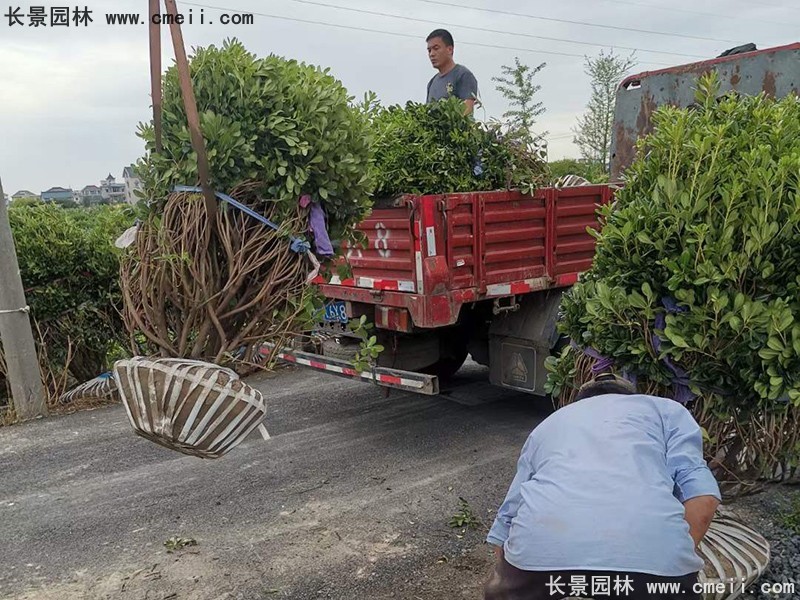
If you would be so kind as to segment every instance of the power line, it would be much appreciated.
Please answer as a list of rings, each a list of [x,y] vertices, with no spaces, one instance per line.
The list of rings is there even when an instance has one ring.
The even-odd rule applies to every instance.
[[[416,1],[431,4],[478,11],[533,19],[538,20],[591,27],[656,35],[708,41],[739,44],[741,40],[733,40],[664,32],[648,30],[619,26],[598,24],[557,18],[537,16],[529,14],[470,6],[437,0],[414,0]]]
[[[347,25],[284,16],[252,11],[239,11],[241,12],[281,20],[364,32],[368,32],[420,40],[418,35]],[[583,59],[585,55],[581,54],[526,48],[463,41],[459,44],[488,48],[507,50],[530,53],[562,56],[579,58]],[[222,11],[233,11],[237,10],[230,7],[223,7],[192,2],[181,2],[186,5]],[[675,64],[650,61],[643,61],[643,64],[663,66],[673,66]]]
[[[755,0],[747,0],[746,4],[755,4],[767,7],[787,10],[800,11],[800,9],[795,7],[778,5],[773,4],[764,2],[759,2]],[[739,3],[745,3],[744,1]]]
[[[292,2],[336,9],[359,13],[393,18],[422,23],[429,23],[469,30],[524,37],[536,39],[597,47],[604,47],[608,45],[576,40],[541,36],[532,34],[513,32],[466,25],[443,23],[436,21],[364,9],[353,8],[311,0],[291,0]],[[620,49],[678,56],[692,58],[705,58],[704,56],[666,51],[654,50],[643,48],[621,46],[614,44],[614,47]]]
[[[745,20],[752,22],[759,22],[773,25],[792,26],[791,24],[768,20],[748,17],[744,17],[736,15],[727,15],[697,11],[673,7],[658,6],[651,4],[629,0],[600,0],[604,2],[640,7],[671,12],[679,12],[694,15],[728,19]]]

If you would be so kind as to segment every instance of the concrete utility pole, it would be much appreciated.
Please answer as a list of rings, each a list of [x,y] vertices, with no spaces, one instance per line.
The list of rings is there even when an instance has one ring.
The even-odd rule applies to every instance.
[[[18,263],[1,182],[0,180],[0,337],[11,389],[14,408],[19,420],[27,420],[47,415],[47,406],[43,384]]]

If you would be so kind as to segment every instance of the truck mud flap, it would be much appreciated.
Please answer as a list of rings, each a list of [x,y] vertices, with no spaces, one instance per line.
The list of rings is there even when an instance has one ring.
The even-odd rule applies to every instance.
[[[349,362],[326,357],[322,355],[303,352],[285,348],[277,350],[273,344],[263,344],[260,349],[260,353],[266,357],[272,356],[284,362],[342,377],[372,383],[384,387],[398,389],[425,395],[439,395],[439,380],[435,375],[431,375],[382,367],[376,367],[368,371],[358,372]]]

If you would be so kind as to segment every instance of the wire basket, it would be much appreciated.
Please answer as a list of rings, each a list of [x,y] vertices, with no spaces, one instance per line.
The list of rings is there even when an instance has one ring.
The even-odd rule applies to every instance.
[[[743,595],[743,590],[748,591],[768,567],[770,556],[770,545],[764,537],[739,521],[729,510],[719,509],[698,549],[698,553],[705,562],[705,567],[699,572],[698,583],[714,584],[703,588],[702,600],[736,600]],[[592,600],[585,597],[569,596],[564,600]]]
[[[705,560],[705,569],[699,573],[699,582],[724,583],[721,590],[704,594],[705,600],[733,600],[741,596],[761,576],[768,566],[770,558],[770,544],[764,537],[729,514],[720,511],[715,517],[697,552]]]
[[[116,361],[113,370],[120,396],[134,430],[139,435],[162,446],[185,454],[203,458],[219,458],[241,443],[251,432],[262,424],[266,414],[266,408],[262,394],[242,381],[234,371],[208,363],[184,359],[153,359],[142,357]]]

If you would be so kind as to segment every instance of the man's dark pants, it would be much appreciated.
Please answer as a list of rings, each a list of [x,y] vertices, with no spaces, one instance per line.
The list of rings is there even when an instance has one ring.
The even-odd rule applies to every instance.
[[[601,600],[608,598],[635,600],[701,600],[701,595],[693,590],[693,586],[697,581],[697,572],[680,577],[664,577],[648,574],[599,571],[524,571],[513,566],[503,559],[498,560],[493,573],[485,588],[484,600],[560,600],[571,595],[576,589],[569,584],[577,582],[585,582],[585,593],[573,595],[579,598],[583,597]],[[592,585],[603,579],[608,577],[609,585],[608,590],[592,596]],[[648,584],[667,584],[660,593],[656,591],[648,592]],[[665,591],[672,588],[668,584],[679,584],[681,589],[675,592]],[[625,580],[630,581],[629,585],[625,585]]]

